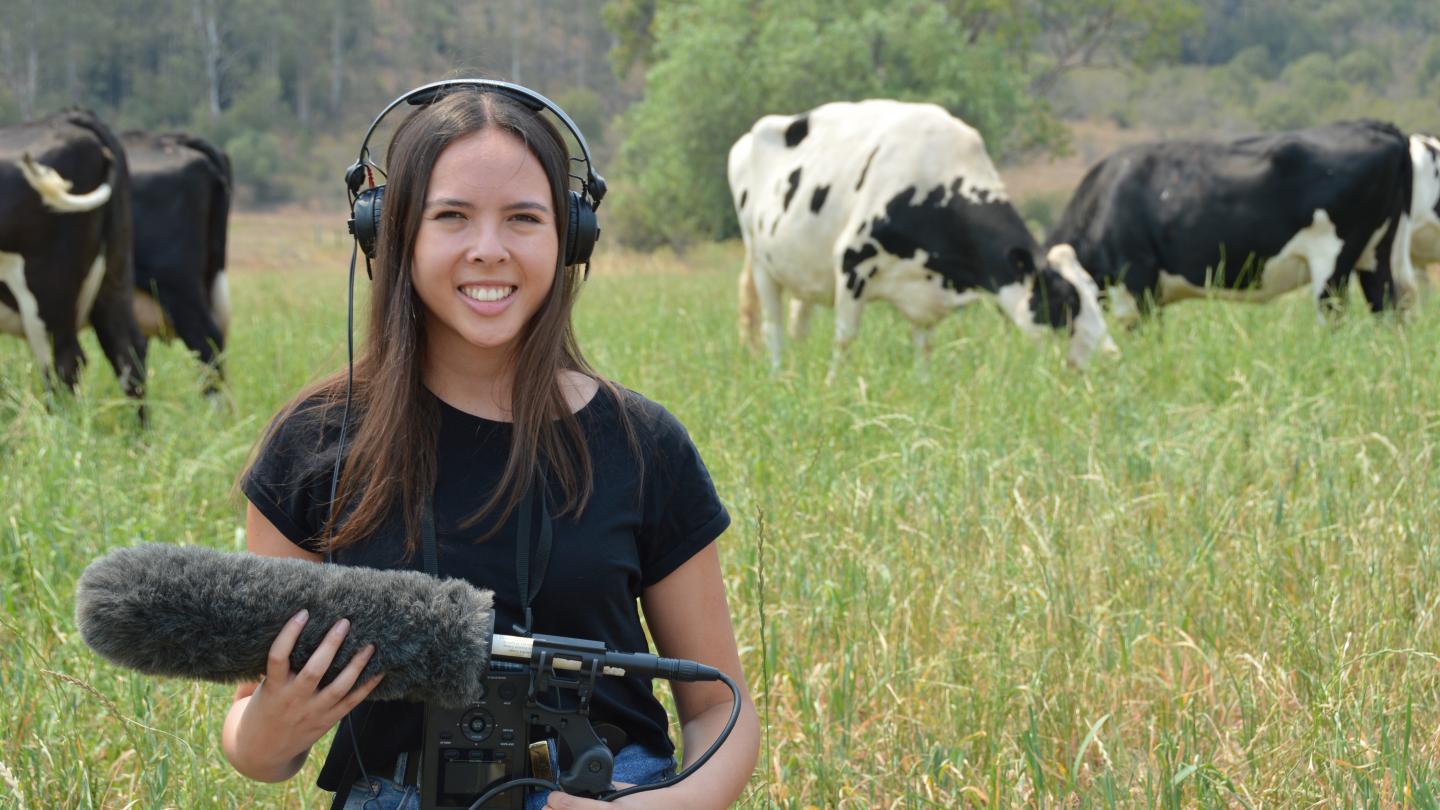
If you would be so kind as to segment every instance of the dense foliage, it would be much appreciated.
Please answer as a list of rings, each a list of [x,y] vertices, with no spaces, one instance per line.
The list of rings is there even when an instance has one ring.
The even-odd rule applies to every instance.
[[[413,85],[454,74],[517,79],[542,89],[566,107],[603,148],[604,123],[628,102],[608,64],[608,40],[595,3],[584,0],[512,0],[482,3],[436,0],[162,0],[120,4],[111,0],[0,0],[0,124],[35,118],[73,104],[92,108],[118,128],[185,129],[208,137],[230,152],[247,204],[319,195],[338,198],[340,173],[351,160],[363,128],[384,102]]]
[[[880,95],[939,102],[977,127],[1000,162],[1067,149],[1066,119],[1102,119],[1163,135],[1287,128],[1357,115],[1381,116],[1413,129],[1440,129],[1440,5],[1429,0],[657,0],[313,0],[153,0],[129,5],[105,0],[0,0],[0,125],[77,105],[93,108],[118,128],[186,129],[208,137],[232,153],[244,206],[316,198],[339,204],[338,178],[363,128],[386,100],[415,83],[463,73],[509,78],[528,84],[560,102],[586,131],[615,190],[606,212],[607,237],[640,246],[681,245],[734,233],[723,169],[728,146],[762,114],[798,112],[826,101]]]
[[[800,112],[827,101],[883,97],[938,102],[985,134],[993,154],[1014,154],[1031,148],[1063,148],[1064,134],[1041,92],[1068,69],[1106,59],[1148,60],[1174,44],[1174,37],[1197,16],[1185,1],[1149,2],[938,2],[934,0],[803,2],[796,0],[641,0],[611,3],[608,18],[614,26],[645,24],[621,37],[617,55],[620,65],[647,64],[645,97],[625,114],[619,175],[624,177],[621,229],[630,242],[643,247],[734,235],[735,231],[724,168],[729,146],[763,114]]]

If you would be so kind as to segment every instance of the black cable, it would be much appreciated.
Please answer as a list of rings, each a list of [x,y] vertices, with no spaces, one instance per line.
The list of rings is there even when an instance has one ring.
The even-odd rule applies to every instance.
[[[505,792],[511,789],[519,787],[536,787],[564,791],[559,784],[547,780],[527,777],[508,781],[484,793],[469,806],[468,810],[478,810],[486,803]]]
[[[732,708],[726,723],[721,732],[703,754],[687,767],[676,775],[652,784],[633,786],[597,797],[598,801],[611,802],[626,796],[673,786],[692,775],[718,752],[731,733],[738,720],[741,704],[741,693],[733,680],[721,671],[719,678],[732,692]],[[478,810],[491,800],[512,788],[529,786],[564,791],[559,784],[547,780],[532,778],[522,778],[508,781],[484,793],[469,806],[468,810]]]
[[[676,784],[692,775],[716,753],[728,738],[737,722],[741,707],[741,696],[739,688],[731,678],[722,672],[718,672],[719,678],[732,691],[732,708],[726,724],[715,740],[700,757],[675,776],[647,785],[637,785],[607,794],[599,798],[600,801],[610,802],[628,795],[665,788]]]
[[[357,239],[353,244],[348,276],[347,299],[347,370],[346,391],[339,436],[337,441],[335,462],[332,472],[329,503],[329,521],[333,526],[335,504],[338,492],[338,480],[341,470],[344,446],[347,434],[350,408],[353,392],[354,364],[354,293],[356,269],[359,243]],[[356,765],[364,782],[369,783],[370,778],[365,768],[358,744],[358,738],[349,712],[340,722],[346,724]],[[324,564],[333,564],[333,546],[327,541]],[[348,790],[348,785],[343,787]]]
[[[328,518],[333,528],[335,503],[338,493],[338,481],[341,470],[344,445],[347,437],[350,407],[353,394],[354,364],[354,296],[355,274],[358,252],[358,239],[352,244],[352,255],[349,267],[347,298],[347,371],[346,390],[335,460],[332,470],[328,510]],[[333,562],[333,549],[327,541],[324,561],[328,564]]]

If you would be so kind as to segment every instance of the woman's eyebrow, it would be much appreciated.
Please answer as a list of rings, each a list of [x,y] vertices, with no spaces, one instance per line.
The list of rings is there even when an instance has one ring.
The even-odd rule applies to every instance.
[[[472,209],[475,207],[470,202],[460,199],[454,198],[442,197],[428,200],[425,204],[425,208],[444,207],[448,207],[468,209]]]
[[[508,204],[503,209],[507,211],[520,210],[532,210],[544,213],[549,213],[549,207],[538,201],[523,200]]]
[[[425,204],[426,209],[440,207],[472,210],[476,207],[470,202],[459,198],[440,197],[428,200]],[[539,201],[522,200],[505,205],[502,210],[508,211],[523,210],[531,210],[549,214],[550,208]]]

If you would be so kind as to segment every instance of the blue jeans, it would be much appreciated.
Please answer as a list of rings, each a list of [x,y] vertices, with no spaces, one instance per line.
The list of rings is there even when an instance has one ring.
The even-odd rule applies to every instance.
[[[418,787],[402,785],[383,777],[371,776],[369,781],[359,780],[352,785],[344,810],[418,810],[420,803]],[[658,755],[639,745],[627,745],[614,758],[613,781],[641,785],[655,783],[674,775],[676,765],[673,757]],[[532,791],[527,794],[525,802],[526,810],[543,810],[549,791]]]

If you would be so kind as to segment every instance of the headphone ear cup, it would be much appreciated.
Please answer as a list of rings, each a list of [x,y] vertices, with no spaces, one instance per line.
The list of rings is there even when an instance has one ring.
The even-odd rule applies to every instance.
[[[566,251],[564,265],[569,266],[588,263],[600,233],[595,211],[580,193],[572,190],[568,192],[568,219]]]
[[[373,260],[375,256],[383,201],[384,184],[363,191],[358,194],[352,206],[352,216],[348,223],[350,231],[354,236],[361,250],[367,258]]]

